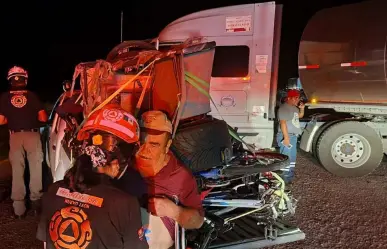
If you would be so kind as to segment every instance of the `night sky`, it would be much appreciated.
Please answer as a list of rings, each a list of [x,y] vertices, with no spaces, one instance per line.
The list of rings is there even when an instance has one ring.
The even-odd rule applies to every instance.
[[[71,79],[75,66],[81,62],[103,59],[112,48],[120,43],[120,12],[124,10],[123,40],[134,40],[154,38],[166,25],[174,20],[187,14],[206,9],[239,4],[254,3],[267,1],[221,0],[169,1],[135,1],[131,0],[121,1],[65,1],[61,0],[49,1],[39,0],[26,3],[18,1],[2,2],[0,10],[2,19],[1,24],[1,59],[0,74],[1,84],[0,91],[7,90],[6,74],[9,68],[16,64],[21,66],[28,70],[29,74],[28,88],[36,92],[43,101],[54,101],[61,93],[61,82],[66,79]],[[279,81],[286,82],[289,77],[297,77],[297,63],[298,43],[304,27],[311,16],[320,9],[349,3],[360,2],[360,0],[284,0],[276,2],[284,5],[284,10],[282,30]]]

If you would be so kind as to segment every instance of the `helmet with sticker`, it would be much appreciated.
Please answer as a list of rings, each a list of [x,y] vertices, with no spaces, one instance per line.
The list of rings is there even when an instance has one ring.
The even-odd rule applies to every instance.
[[[88,139],[91,133],[95,133],[96,131],[105,132],[116,136],[122,140],[127,143],[135,143],[139,141],[140,131],[138,123],[134,116],[122,109],[119,105],[113,104],[109,104],[99,110],[95,111],[86,121],[84,125],[80,130],[77,135],[77,140],[83,140]]]
[[[23,77],[27,79],[28,79],[28,74],[26,70],[21,67],[17,66],[15,66],[11,68],[8,72],[7,76],[7,80],[9,80],[13,77],[20,76],[18,77]]]
[[[28,74],[26,70],[21,67],[17,66],[14,66],[9,70],[7,75],[7,79],[11,85],[16,86],[23,86],[27,85]]]

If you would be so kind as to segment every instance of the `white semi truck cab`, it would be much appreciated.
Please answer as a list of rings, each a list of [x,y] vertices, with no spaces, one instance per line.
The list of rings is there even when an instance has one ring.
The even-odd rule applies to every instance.
[[[160,48],[172,44],[181,43],[189,39],[197,37],[207,41],[216,41],[216,47],[210,85],[210,92],[215,105],[211,105],[211,115],[217,118],[224,118],[230,126],[237,127],[239,133],[247,143],[253,144],[258,148],[270,148],[273,142],[277,84],[282,6],[269,1],[268,3],[250,4],[226,7],[197,12],[178,19],[167,26],[160,32],[158,39]]]
[[[300,149],[313,154],[327,170],[336,175],[346,177],[366,175],[378,167],[387,149],[387,73],[386,65],[387,15],[383,13],[387,6],[384,0],[373,0],[364,2],[321,10],[310,19],[305,28],[299,47],[299,76],[304,91],[309,101],[308,110],[317,110],[321,115],[314,115],[307,124],[300,140]],[[211,116],[225,119],[232,127],[238,128],[238,133],[247,143],[252,144],[258,149],[272,147],[275,127],[278,68],[281,27],[282,6],[272,2],[232,6],[201,11],[183,17],[171,23],[160,32],[157,41],[160,48],[195,38],[216,42],[215,56],[210,83],[210,93],[214,102],[211,106]]]

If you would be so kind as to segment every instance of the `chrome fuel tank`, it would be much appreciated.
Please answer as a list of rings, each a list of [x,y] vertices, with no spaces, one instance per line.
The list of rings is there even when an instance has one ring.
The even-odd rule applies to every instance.
[[[372,0],[354,4],[341,6],[319,11],[310,19],[304,30],[299,47],[299,75],[305,92],[309,100],[314,99],[321,102],[372,103],[387,104],[387,75],[386,61],[387,53],[386,49],[387,39],[387,0]]]

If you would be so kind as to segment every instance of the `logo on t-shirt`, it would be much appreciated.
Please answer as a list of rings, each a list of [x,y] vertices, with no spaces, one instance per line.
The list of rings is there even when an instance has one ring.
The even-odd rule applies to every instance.
[[[296,128],[300,128],[299,115],[299,114],[295,112],[292,119],[292,123]]]
[[[90,223],[86,214],[81,208],[73,206],[62,208],[62,209],[56,212],[52,217],[50,221],[49,228],[49,234],[51,239],[54,244],[55,248],[61,249],[76,248],[82,249],[86,249],[90,243],[93,235]]]
[[[25,106],[27,102],[27,98],[23,95],[13,95],[11,99],[11,103],[14,107],[19,108],[21,108]]]

